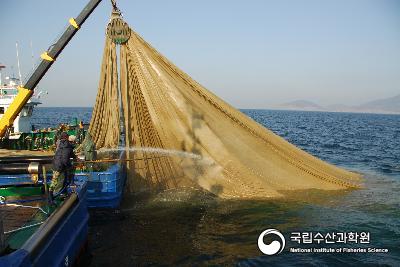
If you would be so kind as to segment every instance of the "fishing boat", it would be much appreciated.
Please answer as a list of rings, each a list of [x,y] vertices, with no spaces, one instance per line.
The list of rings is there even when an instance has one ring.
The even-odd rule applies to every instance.
[[[42,103],[41,95],[42,97],[44,91],[37,92],[35,91],[31,97],[23,107],[18,115],[14,120],[12,125],[8,129],[7,134],[1,139],[0,148],[12,150],[48,150],[54,148],[57,137],[61,129],[66,130],[71,135],[78,136],[78,140],[84,139],[85,128],[82,132],[79,128],[78,119],[74,119],[74,121],[69,123],[63,123],[50,128],[40,129],[32,123],[32,116],[35,108]],[[18,87],[21,86],[21,80],[17,78],[7,76],[3,79],[2,71],[7,67],[4,65],[0,65],[0,119],[2,118],[16,98],[19,91]]]
[[[87,208],[87,182],[78,182],[73,186],[68,186],[55,196],[54,202],[49,203],[47,196],[48,192],[46,183],[35,183],[36,179],[46,180],[46,171],[40,172],[46,168],[40,168],[40,164],[9,163],[7,167],[3,166],[0,172],[18,176],[31,176],[31,182],[4,185],[0,186],[0,266],[70,266],[80,260],[87,246],[88,224],[89,216]]]
[[[42,104],[40,97],[41,97],[41,92],[37,93],[35,92],[29,100],[24,106],[21,111],[15,119],[12,126],[9,129],[9,133],[8,138],[13,140],[20,139],[21,133],[25,133],[33,131],[33,126],[31,122],[31,118],[33,113],[33,110],[37,105]],[[4,115],[7,110],[16,97],[18,93],[18,88],[21,84],[20,79],[13,77],[8,77],[8,76],[3,79],[2,74],[2,70],[6,68],[6,65],[0,65],[0,118]]]

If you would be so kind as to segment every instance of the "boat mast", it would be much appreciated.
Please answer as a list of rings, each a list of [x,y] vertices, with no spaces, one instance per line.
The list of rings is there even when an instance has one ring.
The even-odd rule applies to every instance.
[[[22,86],[22,78],[20,66],[19,56],[18,43],[17,41],[16,43],[16,52],[17,60],[18,72],[19,76],[20,86]]]
[[[0,65],[0,86],[4,85],[2,83],[2,69],[6,68],[6,66],[1,64]]]

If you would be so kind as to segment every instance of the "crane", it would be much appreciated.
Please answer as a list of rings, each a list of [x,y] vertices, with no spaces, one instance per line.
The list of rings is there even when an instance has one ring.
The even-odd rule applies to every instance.
[[[61,36],[49,49],[41,55],[42,60],[31,75],[23,85],[18,87],[18,93],[5,113],[0,120],[0,138],[4,137],[9,127],[12,126],[15,119],[32,96],[35,88],[40,81],[66,46],[80,28],[85,21],[90,15],[102,0],[90,0],[77,17],[69,19],[69,25]],[[115,4],[115,0],[111,0],[114,9],[119,11]]]

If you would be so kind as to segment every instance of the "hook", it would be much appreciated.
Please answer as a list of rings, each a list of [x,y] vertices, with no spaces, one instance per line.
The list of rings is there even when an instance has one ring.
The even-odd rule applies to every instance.
[[[117,11],[115,12],[121,13],[118,7],[117,8],[116,0],[111,0],[111,3],[113,7],[113,11]]]

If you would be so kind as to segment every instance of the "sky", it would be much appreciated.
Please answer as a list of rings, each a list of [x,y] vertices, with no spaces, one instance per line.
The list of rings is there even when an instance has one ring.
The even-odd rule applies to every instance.
[[[240,108],[264,108],[296,100],[310,100],[322,105],[338,104],[355,105],[372,100],[394,96],[400,94],[400,1],[394,0],[220,0],[167,0],[116,0],[129,25],[154,47],[197,81],[234,106]],[[32,70],[32,51],[37,62],[41,53],[46,50],[63,31],[69,18],[77,16],[89,0],[0,0],[0,21],[1,25],[0,62],[8,67],[3,75],[12,75],[12,70],[18,76],[15,43],[19,44],[22,76],[27,76]],[[39,89],[49,93],[43,99],[43,106],[67,106],[78,107],[93,106],[96,95],[105,35],[105,28],[111,12],[111,1],[103,0],[65,49],[39,84]]]

